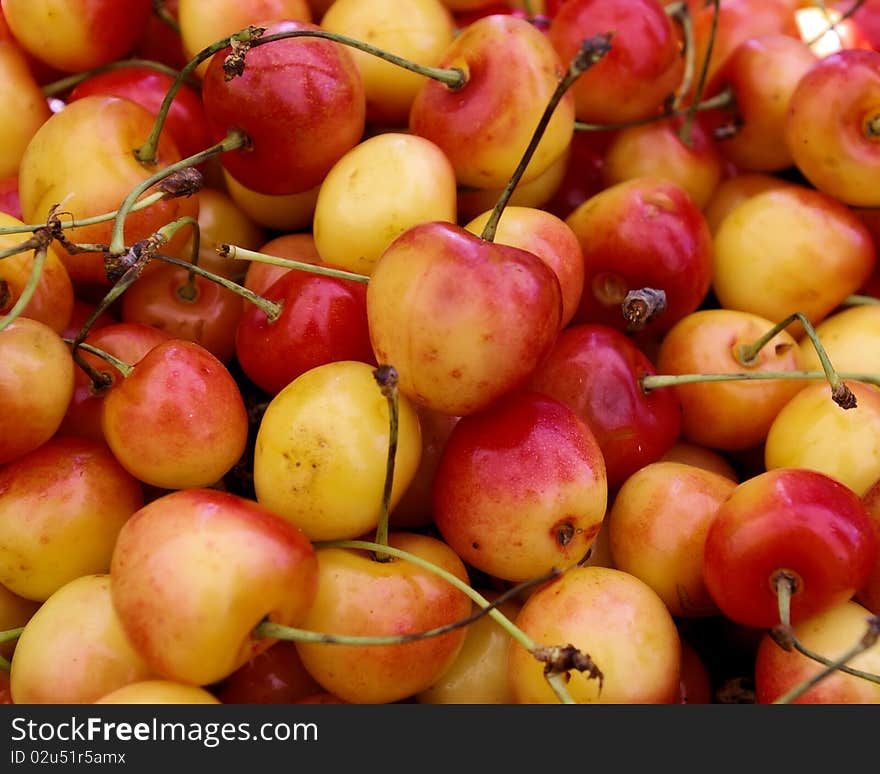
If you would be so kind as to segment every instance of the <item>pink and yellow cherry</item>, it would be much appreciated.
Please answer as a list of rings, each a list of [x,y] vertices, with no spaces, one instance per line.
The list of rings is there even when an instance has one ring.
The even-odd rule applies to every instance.
[[[204,688],[171,680],[153,679],[134,682],[111,691],[93,702],[95,704],[146,704],[150,705],[173,704],[203,704],[214,705],[223,703],[214,694]]]
[[[700,120],[716,139],[716,146],[721,155],[740,170],[756,172],[783,171],[795,164],[785,134],[790,99],[801,78],[816,62],[818,57],[804,41],[782,33],[748,37],[732,51],[716,74],[716,89],[731,91],[734,103],[728,108],[701,113]],[[717,130],[733,126],[733,133],[716,134]]]
[[[58,333],[45,323],[20,316],[0,332],[0,403],[3,407],[0,417],[0,465],[9,462],[39,447],[56,433],[62,422],[73,395],[75,365],[70,349]]]
[[[33,135],[52,113],[49,106],[30,68],[27,57],[14,41],[0,39],[0,96],[14,120],[5,121],[0,128],[0,179],[17,175],[21,159],[27,145]]]
[[[582,40],[591,36],[613,31],[611,52],[590,71],[580,76],[572,89],[577,120],[600,124],[616,123],[645,118],[659,112],[665,101],[678,87],[684,74],[681,39],[675,25],[659,0],[568,0],[553,17],[547,34],[561,59],[566,62],[577,52]]]
[[[28,302],[17,314],[42,322],[60,334],[66,328],[72,315],[75,297],[73,284],[58,249],[51,242],[46,248],[46,252],[36,285]],[[31,280],[37,259],[37,250],[30,249],[0,258],[0,316],[4,317],[12,312]],[[0,250],[12,249],[26,241],[31,234],[19,233],[0,234]],[[14,228],[25,225],[19,218],[0,212],[0,229]]]
[[[829,660],[841,658],[864,637],[871,612],[854,600],[845,600],[794,625],[794,634],[804,648]],[[754,677],[756,702],[760,704],[775,703],[825,669],[823,665],[794,649],[784,650],[768,633],[762,638],[755,658]],[[880,704],[880,684],[838,669],[804,692],[791,699],[790,703],[805,704]],[[865,651],[846,662],[846,666],[870,674],[880,674],[880,643],[876,643]]]
[[[485,239],[453,224],[432,222],[412,226],[392,242],[377,261],[367,288],[367,310],[370,333],[377,362],[392,364],[398,372],[400,392],[415,402],[444,413],[460,416],[480,410],[508,392],[522,386],[549,351],[561,328],[562,294],[555,272],[540,258],[531,252]]]
[[[0,212],[10,215],[20,221],[23,216],[21,210],[18,188],[18,178],[17,173],[0,179]]]
[[[785,140],[797,168],[813,186],[846,205],[861,207],[880,207],[880,195],[877,191],[876,180],[880,165],[880,50],[845,49],[821,58],[800,79],[789,101],[788,115],[785,124]]]
[[[203,686],[225,679],[255,655],[273,644],[273,639],[255,637],[252,630],[263,620],[290,626],[299,626],[314,600],[318,581],[318,566],[312,545],[303,533],[286,520],[252,500],[214,489],[192,488],[161,495],[136,512],[119,533],[110,568],[113,605],[132,644],[160,677]]]
[[[91,703],[107,693],[130,683],[154,677],[153,671],[130,641],[123,628],[112,601],[111,580],[107,573],[85,575],[72,579],[57,590],[45,601],[27,623],[17,643],[10,672],[10,683],[13,702],[21,704],[82,704]]]
[[[553,348],[529,382],[529,387],[559,400],[573,409],[592,431],[602,452],[609,489],[616,490],[627,477],[643,466],[660,458],[678,438],[681,430],[681,406],[674,390],[666,389],[646,393],[641,386],[641,376],[657,373],[652,363],[631,338],[614,328],[598,324],[573,324],[561,332]]]
[[[175,75],[146,65],[130,64],[94,74],[77,83],[66,97],[65,102],[69,103],[88,95],[102,94],[128,98],[146,108],[155,116],[159,113],[167,92],[175,83]],[[211,145],[204,110],[198,90],[184,81],[179,87],[169,106],[163,125],[162,131],[170,135],[182,157],[188,157],[204,150]]]
[[[880,389],[870,384],[848,379],[844,381],[855,396],[858,405],[845,410],[833,400],[830,385],[825,381],[816,381],[804,387],[780,410],[769,428],[764,446],[765,467],[769,470],[778,468],[797,467],[819,471],[833,477],[847,486],[860,496],[880,477],[880,453],[876,441],[880,428]]]
[[[526,207],[507,204],[498,220],[494,241],[523,249],[533,253],[546,262],[557,276],[562,293],[562,311],[561,326],[565,327],[571,321],[579,304],[584,282],[584,260],[579,240],[567,223],[556,215],[537,207]],[[471,219],[464,227],[476,235],[481,234],[492,216],[492,210],[488,210]]]
[[[245,449],[249,428],[247,411],[239,388],[227,367],[200,344],[184,340],[171,338],[153,347],[133,366],[128,374],[105,394],[101,419],[104,438],[116,457],[126,469],[142,482],[165,489],[179,489],[214,485],[239,461]]]
[[[250,140],[246,148],[225,153],[221,160],[223,169],[244,186],[261,194],[276,195],[302,194],[320,184],[333,164],[361,140],[365,126],[365,100],[361,76],[347,46],[311,35],[283,39],[251,48],[247,55],[247,65],[242,74],[227,81],[222,64],[230,49],[222,49],[212,57],[204,74],[201,92],[212,140],[219,143],[233,127],[243,131]],[[266,23],[264,36],[297,31],[319,30],[319,26],[303,21],[283,19]]]
[[[461,418],[447,440],[434,480],[433,496],[434,524],[445,540],[467,564],[501,580],[520,582],[543,574],[554,568],[571,568],[585,557],[598,532],[606,512],[608,492],[605,464],[598,442],[586,422],[564,403],[541,393],[523,390],[511,393],[484,410]]]
[[[271,398],[262,416],[256,434],[252,475],[257,501],[298,526],[311,540],[355,539],[376,528],[381,517],[390,437],[390,408],[374,377],[375,367],[365,362],[346,360],[317,365],[297,377]],[[398,395],[397,444],[389,507],[393,508],[417,472],[422,447],[418,417],[411,402],[404,395]]]
[[[438,66],[443,55],[452,42],[456,31],[454,19],[448,7],[439,0],[336,0],[321,17],[320,25],[323,29],[367,42],[383,50],[425,66]],[[372,126],[407,127],[411,105],[424,80],[423,76],[364,51],[353,50],[353,56],[363,78],[366,101],[366,120]]]
[[[308,0],[248,0],[244,3],[237,0],[214,0],[209,6],[198,0],[179,0],[177,13],[180,29],[180,41],[187,60],[191,60],[204,49],[251,25],[261,26],[277,20],[292,20],[302,22],[311,22],[315,20]],[[203,78],[209,63],[203,61],[194,71],[198,77]]]
[[[197,275],[178,265],[160,263],[154,266],[127,289],[121,298],[120,315],[123,322],[138,323],[154,327],[166,333],[171,337],[196,343],[208,351],[224,364],[229,364],[235,354],[236,332],[246,309],[246,303],[241,295],[202,275]]]
[[[801,185],[791,185],[753,195],[729,212],[714,235],[712,288],[722,308],[749,312],[779,323],[793,313],[801,313],[814,325],[838,307],[845,298],[859,289],[871,274],[876,262],[875,246],[867,227],[851,209],[830,195]]]
[[[797,371],[804,369],[795,339],[784,329],[757,351],[753,361],[746,362],[739,351],[741,347],[751,347],[774,328],[774,322],[750,313],[728,309],[702,309],[683,317],[664,337],[659,346],[656,361],[657,373],[663,375]],[[682,438],[719,451],[747,450],[763,442],[773,420],[782,408],[806,383],[796,379],[758,379],[675,384],[674,388],[682,405]]]
[[[658,594],[674,617],[698,617],[716,615],[720,612],[707,589],[703,577],[703,546],[708,528],[719,507],[735,488],[737,483],[726,477],[692,465],[667,461],[658,461],[644,466],[629,477],[617,492],[608,515],[609,542],[614,566],[643,580]]]
[[[258,247],[258,251],[267,255],[308,263],[319,264],[323,262],[316,248],[313,234],[309,231],[286,233],[272,238]],[[266,291],[277,278],[291,270],[289,267],[254,260],[247,263],[242,285],[260,295]]]
[[[630,179],[604,189],[578,206],[565,220],[578,237],[584,255],[585,273],[583,293],[574,321],[580,323],[600,323],[625,331],[630,325],[620,308],[629,292],[650,288],[664,291],[666,308],[642,326],[644,332],[658,334],[666,332],[685,315],[696,310],[705,300],[711,284],[712,240],[704,215],[690,196],[680,185],[661,178]]]
[[[320,577],[317,595],[300,627],[313,631],[356,636],[391,636],[413,634],[449,625],[466,618],[471,612],[471,599],[461,590],[441,576],[404,558],[378,562],[367,550],[325,546],[317,550]],[[346,702],[364,704],[390,703],[416,695],[433,685],[454,662],[462,646],[466,633],[466,628],[456,628],[442,634],[410,642],[382,645],[331,644],[297,641],[298,652],[306,669],[324,689]],[[463,583],[470,583],[464,563],[446,543],[429,535],[407,532],[391,531],[387,545],[411,554],[449,573]]]
[[[268,648],[256,654],[211,690],[223,704],[290,704],[322,690],[320,686],[306,670],[293,641],[279,640]]]
[[[13,592],[28,599],[43,601],[65,583],[83,575],[106,572],[119,531],[131,515],[144,504],[144,492],[140,483],[122,467],[102,441],[56,435],[34,450],[0,468],[0,582]]]
[[[280,314],[271,321],[262,309],[252,304],[245,306],[233,333],[234,353],[241,368],[252,382],[269,395],[275,395],[295,379],[311,369],[328,363],[349,360],[376,365],[371,344],[366,309],[366,285],[361,281],[300,270],[294,270],[285,273],[262,292],[262,298],[280,305]]]
[[[606,187],[627,181],[643,178],[663,179],[680,187],[688,194],[698,208],[704,209],[725,174],[725,162],[711,134],[698,122],[691,124],[685,137],[682,133],[684,118],[677,116],[644,124],[625,127],[617,130],[606,151],[601,173]]]
[[[568,64],[562,61],[545,35],[524,19],[509,15],[496,14],[479,19],[461,31],[447,48],[438,65],[445,68],[460,68],[466,76],[466,83],[456,90],[434,79],[426,79],[412,102],[408,128],[413,134],[427,138],[440,147],[452,162],[458,184],[480,189],[505,187],[520,162]],[[519,182],[527,183],[548,169],[566,151],[574,131],[574,103],[569,89],[560,99]]]
[[[126,98],[96,94],[76,100],[49,118],[32,138],[23,155],[19,171],[19,192],[24,219],[29,223],[45,222],[51,209],[61,202],[63,210],[79,220],[115,211],[132,190],[159,169],[182,158],[179,151],[167,135],[159,136],[156,168],[138,162],[133,151],[150,135],[156,117],[146,108]],[[198,198],[197,194],[187,197],[165,198],[145,208],[129,214],[123,223],[126,245],[148,237],[165,225],[183,216],[198,217]],[[71,254],[64,251],[59,253],[75,286],[92,285],[105,289],[110,285],[102,251]],[[65,228],[65,236],[74,243],[109,244],[115,221],[110,220],[95,224]],[[176,256],[188,240],[188,229],[180,229],[161,250]]]
[[[73,394],[58,433],[104,441],[101,416],[103,409],[103,399],[109,389],[124,377],[122,373],[97,354],[80,349],[78,354],[83,362],[101,374],[103,382],[99,385],[94,383],[90,374],[80,367],[76,367]],[[92,326],[83,340],[85,344],[95,347],[129,365],[134,365],[152,348],[170,338],[168,333],[145,323],[114,321],[97,327]],[[78,330],[72,333],[71,339],[78,334]]]
[[[78,73],[110,63],[125,56],[135,45],[142,34],[152,10],[151,0],[132,0],[123,4],[113,0],[2,0],[2,11],[9,28],[25,50],[38,60],[62,72]]]
[[[743,480],[719,507],[707,530],[703,558],[703,577],[708,590],[723,615],[737,623],[758,628],[770,628],[782,623],[795,624],[849,600],[866,582],[879,554],[876,529],[858,495],[841,482],[821,472],[798,468],[776,468]],[[780,597],[787,585],[789,621],[782,621]]]
[[[514,704],[513,697],[507,670],[507,662],[511,641],[511,634],[489,615],[484,615],[468,625],[462,647],[454,661],[432,685],[415,696],[416,701],[421,704]],[[522,606],[522,602],[513,597],[499,602],[496,609],[511,621],[516,618]],[[497,591],[482,591],[482,596],[490,602],[496,602],[501,593]],[[481,608],[473,602],[472,609],[475,615]]]
[[[341,157],[329,171],[320,185],[313,218],[312,231],[317,249],[324,262],[355,273],[370,275],[376,261],[390,242],[409,227],[423,222],[436,221],[457,222],[457,200],[455,171],[450,160],[438,145],[424,137],[402,132],[384,132],[365,139]]]
[[[601,678],[573,670],[565,686],[575,703],[642,704],[678,703],[680,694],[681,640],[673,618],[662,600],[647,584],[630,574],[618,569],[594,566],[573,568],[533,592],[513,622],[540,647],[550,648],[571,645],[590,658],[601,673]],[[518,643],[513,643],[509,654],[508,673],[515,701],[520,704],[555,703],[559,701],[544,675],[544,665]]]

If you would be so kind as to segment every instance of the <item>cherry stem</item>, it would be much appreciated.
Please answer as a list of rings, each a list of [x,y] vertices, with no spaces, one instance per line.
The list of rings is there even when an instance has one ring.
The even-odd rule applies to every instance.
[[[103,73],[131,67],[139,67],[146,68],[177,78],[179,71],[163,63],[154,60],[134,58],[114,60],[114,61],[101,66],[65,77],[42,86],[41,90],[44,96],[50,97],[65,93],[70,89],[82,82],[92,77]]]
[[[777,335],[795,321],[800,322],[812,344],[818,356],[826,378],[832,390],[832,398],[836,404],[845,409],[855,408],[857,404],[856,397],[834,369],[824,347],[811,323],[803,313],[797,312],[787,317],[750,345],[742,344],[736,348],[735,355],[738,361],[747,367],[754,364],[761,349]]]
[[[399,398],[398,389],[399,377],[395,369],[389,365],[381,365],[373,371],[373,376],[388,404],[389,412],[389,443],[380,515],[377,527],[375,541],[378,545],[387,546],[388,542],[390,505],[399,435]],[[390,561],[391,557],[382,551],[374,554],[374,560],[381,562]]]
[[[542,138],[556,108],[568,89],[575,83],[579,76],[602,59],[611,49],[611,39],[614,34],[609,32],[587,38],[582,42],[581,47],[570,63],[567,72],[559,81],[543,113],[523,155],[490,214],[481,234],[482,239],[490,242],[494,240],[498,225],[503,212],[534,154]]]
[[[627,332],[631,334],[641,331],[646,325],[667,309],[667,298],[665,290],[647,287],[628,291],[621,305],[621,310],[624,318],[627,322]]]
[[[683,101],[690,90],[692,85],[695,67],[695,53],[693,21],[686,3],[682,2],[666,8],[667,12],[681,27],[684,44],[685,67],[681,83],[673,98],[671,105],[672,111],[680,108]]]
[[[150,165],[156,163],[159,138],[172,102],[184,82],[196,69],[202,62],[234,42],[248,44],[262,34],[263,28],[250,26],[208,46],[198,53],[178,72],[174,82],[170,86],[157,113],[150,135],[144,144],[134,151],[134,155],[141,163]]]
[[[250,141],[243,132],[233,129],[222,141],[204,150],[176,162],[149,176],[131,190],[118,210],[113,226],[109,251],[113,256],[125,253],[124,232],[124,226],[125,218],[140,195],[152,186],[166,178],[174,173],[189,167],[194,167],[212,157],[247,145]]]
[[[468,81],[466,72],[459,67],[445,68],[426,66],[387,51],[358,39],[327,30],[300,29],[260,36],[249,44],[252,48],[280,40],[298,37],[313,37],[327,39],[377,57],[383,60],[441,83],[451,90],[456,91],[464,87]]]
[[[275,322],[280,315],[283,304],[264,298],[253,291],[227,278],[209,271],[196,264],[168,255],[157,252],[153,258],[185,269],[216,283],[242,297],[247,301],[257,306],[266,316],[270,323]]]
[[[77,349],[88,352],[104,360],[118,371],[125,377],[129,375],[133,366],[123,361],[104,350],[84,342],[80,342]],[[110,385],[111,381],[109,376],[97,370],[86,361],[78,358],[77,363],[84,370],[91,380],[95,389],[99,391]],[[73,344],[76,339],[64,338],[65,343]]]
[[[827,28],[823,30],[812,39],[805,44],[810,47],[815,45],[827,34],[835,30],[839,24],[854,15],[866,0],[855,0],[854,4],[841,14],[840,18],[836,21],[829,18],[827,12],[824,2],[818,4],[829,20],[829,24]]]
[[[38,286],[48,254],[48,244],[41,244],[34,252],[33,264],[26,284],[21,294],[11,309],[4,317],[0,318],[0,331],[4,330],[20,315],[31,300]]]
[[[503,603],[530,588],[553,578],[559,573],[554,573],[527,581],[512,588],[472,614],[456,622],[431,629],[407,634],[380,636],[339,635],[312,631],[284,625],[265,620],[253,630],[252,635],[256,638],[268,638],[325,644],[368,646],[395,645],[432,638],[465,627],[489,614]]]
[[[222,257],[231,259],[252,261],[280,266],[286,268],[306,271],[312,273],[365,283],[369,282],[370,276],[310,263],[284,258],[255,251],[239,246],[227,244],[220,244],[214,250]]]
[[[791,598],[797,590],[797,579],[795,575],[785,570],[780,570],[775,572],[771,580],[774,588],[776,592],[780,623],[784,627],[790,627],[791,623]]]
[[[735,104],[734,93],[729,87],[711,97],[698,103],[695,107],[671,108],[658,114],[635,119],[626,122],[603,124],[593,124],[575,121],[575,131],[613,131],[652,123],[679,116],[684,115],[692,110],[701,111],[730,107]]]
[[[481,594],[456,576],[433,563],[429,562],[414,554],[389,546],[382,546],[368,541],[354,540],[316,542],[316,548],[327,547],[352,548],[376,552],[381,551],[394,557],[410,561],[420,567],[439,575],[465,594],[480,607],[488,610],[488,614],[517,642],[530,653],[541,655],[542,649],[525,633],[496,608]],[[567,689],[567,680],[560,671],[545,671],[545,677],[553,690],[563,704],[575,704]],[[559,570],[552,570],[553,576],[558,575]]]
[[[178,21],[172,13],[168,9],[164,0],[153,0],[153,14],[175,33],[180,34],[180,26]]]
[[[174,222],[179,225],[173,231],[176,232],[178,228],[184,225],[189,225],[193,228],[193,233],[190,264],[192,268],[188,272],[187,282],[182,286],[178,288],[176,292],[179,298],[186,302],[193,302],[198,296],[195,284],[196,269],[198,265],[200,246],[200,227],[197,219],[190,216],[185,216]],[[168,236],[169,241],[173,237],[173,233]]]
[[[10,641],[17,640],[24,631],[24,626],[7,630],[0,631],[0,645]]]
[[[0,670],[1,670],[7,673],[11,672],[11,662],[1,655],[0,656]]]
[[[788,704],[837,671],[842,671],[880,683],[880,676],[847,668],[848,662],[874,646],[880,638],[880,616],[874,615],[867,619],[867,630],[857,643],[836,659],[814,658],[813,654],[808,655],[802,648],[798,648],[799,652],[824,664],[824,669],[806,679],[786,692],[775,700],[773,704]]]
[[[868,295],[852,294],[845,299],[842,303],[843,306],[872,305],[876,305],[880,304],[880,298]]]
[[[59,226],[63,229],[91,225],[114,219],[118,213],[118,209],[108,213],[79,220],[71,219],[70,223]],[[165,198],[171,198],[177,194],[163,190],[159,190],[140,200],[131,208],[130,213],[143,209]],[[44,226],[46,224],[23,224],[19,226],[0,227],[0,235],[29,232]],[[4,251],[0,253],[0,258],[5,257]]]
[[[865,136],[869,139],[876,139],[880,138],[880,114],[873,116],[865,122],[864,130],[865,132]]]
[[[702,62],[695,94],[690,106],[686,113],[679,131],[680,140],[689,147],[692,141],[691,133],[693,124],[696,117],[697,108],[706,84],[711,57],[717,32],[718,21],[720,14],[720,0],[713,0],[714,9],[705,56]]]
[[[645,374],[639,378],[642,389],[646,391],[673,386],[706,382],[743,381],[748,380],[801,379],[809,380],[820,379],[827,379],[827,374],[823,371],[755,371],[752,372],[702,373],[684,374]],[[846,372],[838,374],[839,378],[871,384],[880,387],[880,374]]]

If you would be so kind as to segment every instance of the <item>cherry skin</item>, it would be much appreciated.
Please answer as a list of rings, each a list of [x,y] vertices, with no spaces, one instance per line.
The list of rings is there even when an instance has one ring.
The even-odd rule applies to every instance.
[[[855,594],[855,600],[869,609],[872,613],[880,615],[880,559],[879,557],[868,579]],[[880,542],[880,478],[865,493],[862,497],[862,501],[874,524],[878,539]]]
[[[245,449],[249,429],[247,413],[241,393],[229,370],[205,348],[193,342],[171,338],[150,349],[125,378],[105,394],[102,415],[102,428],[106,441],[123,466],[144,483],[167,489],[181,489],[215,484],[238,462]]]
[[[644,393],[639,380],[643,375],[656,373],[653,364],[633,340],[614,328],[598,324],[570,325],[561,332],[552,350],[529,382],[529,387],[562,401],[572,408],[591,429],[598,443],[605,461],[609,488],[615,491],[627,477],[643,466],[660,458],[679,437],[681,426],[681,405],[674,390],[665,389]]]
[[[780,574],[785,573],[795,581],[790,603],[790,622],[795,624],[849,600],[866,582],[877,558],[878,544],[875,528],[859,497],[845,485],[824,473],[800,468],[779,468],[756,475],[740,483],[718,510],[708,529],[704,546],[703,573],[706,586],[722,613],[733,621],[752,627],[769,628],[781,623],[776,583]]]
[[[698,308],[706,298],[711,282],[712,260],[712,239],[704,216],[690,195],[679,185],[661,178],[646,177],[628,180],[604,189],[577,207],[565,220],[579,238],[584,255],[585,270],[584,289],[574,321],[580,323],[600,323],[625,331],[629,325],[620,310],[628,292],[650,288],[664,291],[666,299],[666,308],[641,329],[646,333],[661,334],[667,331],[682,317]]]
[[[433,491],[434,523],[445,540],[466,563],[492,576],[517,583],[557,568],[569,568],[584,558],[598,532],[606,511],[608,490],[604,460],[592,431],[572,409],[554,398],[532,391],[515,391],[484,410],[461,418],[448,438],[436,472]]]
[[[534,253],[486,240],[454,224],[430,222],[410,227],[387,247],[376,263],[367,290],[367,314],[376,361],[393,364],[399,375],[400,391],[416,402],[442,412],[460,416],[484,408],[502,395],[523,385],[551,348],[561,327],[562,301],[561,288],[553,270]]]
[[[296,378],[316,366],[343,360],[353,360],[376,365],[369,334],[366,305],[366,285],[362,282],[297,270],[287,272],[262,292],[263,298],[282,304],[279,317],[271,322],[264,312],[254,305],[247,305],[235,329],[234,346],[239,365],[251,381],[268,394],[275,395]]]
[[[91,703],[110,691],[136,681],[153,677],[155,673],[128,639],[112,601],[110,576],[106,573],[82,575],[63,585],[45,601],[28,622],[17,643],[10,673],[11,694],[14,702],[24,704]]]
[[[321,690],[320,686],[309,674],[302,663],[294,642],[288,641],[278,641],[267,649],[256,654],[212,690],[221,702],[233,704],[290,704]]]
[[[196,685],[209,685],[227,677],[256,654],[272,646],[274,639],[253,637],[253,628],[263,619],[289,626],[298,626],[314,600],[319,574],[313,545],[296,527],[252,500],[214,489],[191,488],[161,495],[136,512],[119,533],[110,566],[113,606],[131,643],[159,676]]]
[[[302,193],[318,185],[336,161],[361,140],[365,126],[365,98],[361,76],[347,47],[321,38],[303,36],[288,38],[252,48],[247,55],[247,66],[242,75],[226,81],[222,64],[230,49],[221,50],[212,57],[203,78],[202,97],[212,140],[219,143],[234,126],[244,132],[251,140],[248,148],[227,153],[222,156],[222,167],[246,188],[268,195],[282,195]],[[317,25],[302,21],[278,20],[265,25],[264,37],[284,32],[318,30]]]

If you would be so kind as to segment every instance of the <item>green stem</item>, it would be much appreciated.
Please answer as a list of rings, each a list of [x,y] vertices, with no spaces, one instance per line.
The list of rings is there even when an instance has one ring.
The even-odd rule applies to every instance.
[[[717,32],[717,27],[720,14],[720,0],[713,0],[714,10],[705,56],[702,64],[695,94],[690,107],[687,111],[679,131],[679,136],[685,145],[690,146],[692,141],[691,134],[697,110],[696,106],[699,102],[705,87],[712,53]]]
[[[423,65],[372,45],[361,40],[327,30],[308,30],[300,29],[260,36],[249,44],[251,48],[290,38],[301,37],[313,37],[326,39],[345,45],[441,83],[451,90],[456,91],[464,87],[467,83],[467,75],[461,68],[442,68]]]
[[[209,271],[193,263],[161,253],[156,253],[154,258],[190,271],[223,287],[239,295],[249,302],[257,306],[266,316],[270,323],[278,319],[282,309],[282,304],[265,298],[227,278]]]
[[[481,233],[481,238],[490,242],[494,240],[500,219],[516,187],[519,183],[541,140],[557,106],[569,88],[573,85],[580,75],[602,59],[611,49],[611,32],[593,36],[584,40],[579,51],[571,61],[565,74],[559,81],[532,135],[529,143],[522,157],[494,207]]]
[[[369,275],[364,275],[320,265],[271,255],[255,251],[239,246],[227,244],[219,244],[215,251],[222,257],[238,260],[246,260],[280,266],[286,268],[306,271],[312,273],[365,283],[368,283],[370,279]]]
[[[675,108],[664,111],[658,114],[644,117],[624,122],[609,124],[592,124],[575,121],[575,131],[614,131],[652,123],[684,115],[692,110],[703,111],[729,107],[735,104],[733,89],[727,88],[712,97],[700,102],[694,107]]]
[[[17,628],[1,631],[0,632],[0,645],[18,639],[23,632],[25,627],[17,627]]]
[[[157,113],[150,135],[143,145],[136,149],[134,153],[136,158],[143,164],[155,164],[157,160],[157,154],[159,138],[172,102],[182,85],[203,61],[207,60],[217,52],[229,46],[232,41],[248,44],[263,33],[263,29],[251,26],[212,44],[208,46],[194,56],[179,72],[174,82],[169,88]]]
[[[111,212],[79,220],[71,219],[70,223],[66,224],[61,228],[72,228],[96,224],[114,219],[119,211],[115,210]],[[130,213],[146,208],[161,200],[172,196],[166,191],[157,191],[145,197],[132,206]],[[25,224],[0,228],[0,235],[29,232],[45,226],[45,224]]]
[[[7,673],[11,672],[11,662],[1,655],[0,656],[0,670],[1,670]]]
[[[5,330],[22,312],[32,298],[38,286],[48,254],[48,245],[43,244],[34,251],[34,260],[28,280],[21,294],[11,309],[4,317],[0,318],[0,331]]]
[[[139,196],[152,186],[172,174],[185,168],[195,166],[216,155],[243,147],[250,141],[242,132],[233,129],[222,141],[202,151],[180,160],[149,176],[131,190],[118,210],[114,223],[109,248],[110,255],[119,255],[125,252],[124,233],[124,225],[126,217]]]
[[[880,616],[872,616],[868,621],[867,631],[857,643],[839,657],[833,660],[822,659],[825,663],[824,669],[808,678],[792,688],[774,701],[773,704],[788,704],[837,671],[842,671],[849,661],[871,648],[876,644],[880,635]],[[880,681],[880,676],[872,675],[875,682]]]
[[[847,409],[856,407],[856,400],[855,396],[842,380],[833,367],[823,345],[807,317],[803,313],[797,312],[790,315],[775,325],[766,333],[750,345],[742,344],[736,348],[735,355],[739,362],[748,367],[754,364],[761,349],[777,335],[794,322],[800,322],[803,327],[815,350],[822,366],[825,376],[831,387],[833,400],[841,407]]]
[[[131,373],[133,366],[123,361],[106,351],[85,342],[80,342],[77,347],[104,360],[122,374],[123,377],[127,377]],[[95,371],[87,362],[84,369],[98,389],[107,384],[107,380],[100,377],[100,373]],[[64,341],[69,344],[73,344],[76,339],[64,338]]]
[[[387,546],[388,542],[390,505],[394,474],[399,432],[399,415],[398,374],[392,366],[384,365],[374,370],[373,375],[380,389],[388,404],[389,412],[389,443],[380,515],[376,531],[375,541],[378,545]],[[377,552],[374,558],[378,561],[388,561],[391,557],[383,552]]]
[[[673,99],[671,106],[672,110],[678,110],[691,88],[694,76],[695,56],[693,21],[686,3],[681,2],[671,11],[667,7],[667,11],[681,27],[684,44],[685,67],[681,83]]]
[[[639,380],[643,390],[648,391],[671,386],[709,382],[741,381],[749,380],[794,379],[827,379],[827,374],[823,371],[756,371],[750,372],[675,374],[644,374]],[[880,387],[880,374],[845,372],[838,374],[838,378],[869,383]]]
[[[880,304],[880,298],[868,295],[852,294],[842,301],[842,306],[872,305],[876,305]]]
[[[153,0],[153,14],[175,33],[180,34],[180,26],[178,21],[172,13],[168,9],[164,0]]]
[[[103,73],[131,67],[144,67],[175,78],[179,75],[179,71],[161,62],[145,59],[132,58],[117,60],[95,68],[70,75],[44,85],[41,89],[44,96],[50,97],[65,93],[80,83],[92,77]]]
[[[327,547],[352,548],[374,552],[381,551],[399,559],[404,559],[440,576],[464,593],[481,608],[488,609],[488,613],[507,633],[511,637],[530,653],[540,652],[541,648],[527,635],[481,594],[456,576],[433,563],[429,562],[414,554],[389,546],[381,546],[373,542],[357,540],[341,540],[316,543],[316,548]],[[565,678],[562,674],[552,672],[544,674],[559,699],[563,704],[573,704],[574,702],[568,691]]]
[[[191,268],[188,273],[187,282],[177,290],[178,297],[187,302],[193,302],[197,296],[195,284],[196,269],[198,268],[198,263],[200,247],[200,227],[197,219],[190,216],[184,216],[165,226],[161,231],[166,241],[170,241],[179,228],[185,225],[191,226],[193,230],[193,236],[190,262]]]

